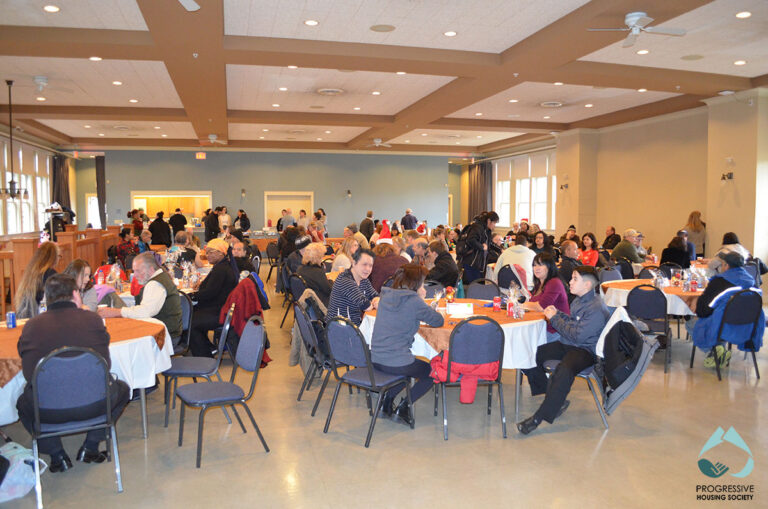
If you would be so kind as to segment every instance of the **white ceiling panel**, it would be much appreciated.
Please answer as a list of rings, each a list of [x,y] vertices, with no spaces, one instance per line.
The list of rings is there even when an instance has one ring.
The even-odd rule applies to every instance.
[[[565,84],[560,86],[548,83],[525,82],[452,114],[448,117],[520,121],[572,122],[673,97],[680,94],[650,91],[642,93],[632,90],[612,88],[598,88],[587,86]],[[542,107],[541,102],[555,101],[563,103],[562,107],[552,108]],[[510,104],[509,100],[518,100]],[[585,106],[592,103],[591,107]]]
[[[107,138],[127,138],[162,139],[164,134],[171,139],[196,139],[197,137],[191,124],[187,122],[157,122],[135,121],[109,121],[97,120],[93,121],[83,120],[40,120],[40,122],[71,137],[78,138],[95,138],[102,134]],[[84,126],[91,126],[90,128]]]
[[[61,27],[76,28],[133,30],[146,31],[147,27],[136,0],[0,0],[0,13],[2,13],[2,24],[7,25]],[[47,5],[54,5],[60,8],[59,13],[47,13],[42,8]]]
[[[524,133],[501,132],[495,131],[468,131],[454,130],[418,129],[388,141],[388,143],[399,144],[426,145],[432,144],[441,145],[450,145],[468,147],[473,147],[519,136]]]
[[[768,0],[717,0],[657,26],[685,28],[688,34],[680,37],[641,34],[634,46],[630,48],[622,48],[619,42],[585,56],[581,60],[733,75],[744,77],[754,77],[768,73]],[[753,14],[745,19],[736,18],[736,13],[748,11]],[[650,52],[645,55],[637,55],[637,51],[644,49]],[[745,60],[746,65],[736,66],[734,61]],[[692,55],[701,57],[691,61]]]
[[[230,123],[229,128],[229,138],[233,140],[293,141],[312,142],[347,142],[368,129],[367,127],[347,127],[331,126],[297,125],[253,124],[242,124]]]
[[[328,113],[394,114],[454,79],[447,77],[360,71],[346,72],[330,69],[290,69],[286,67],[227,65],[227,86],[228,108],[233,109]],[[335,88],[345,90],[341,95],[331,97],[317,94],[319,88]],[[382,95],[371,95],[376,90]],[[288,90],[280,91],[281,86]]]
[[[394,45],[491,52],[501,52],[584,4],[587,0],[340,0],[330,0],[309,2],[305,0],[224,0],[225,30],[226,35],[241,35]],[[372,25],[391,25],[396,28],[393,32],[380,33],[369,30]],[[320,23],[316,26],[306,26],[303,21],[312,19]],[[455,37],[445,37],[446,30],[458,32]]]
[[[35,76],[46,76],[49,82],[41,95],[47,98],[44,104],[62,106],[87,106],[158,107],[173,108],[183,106],[163,62],[108,60],[93,62],[87,59],[78,59],[0,56],[0,77],[14,80],[14,104],[38,104],[35,98],[39,95],[34,80]],[[7,103],[7,96],[0,94],[0,103]],[[113,80],[122,82],[121,86],[112,85]],[[129,103],[130,99],[137,99],[139,103]]]

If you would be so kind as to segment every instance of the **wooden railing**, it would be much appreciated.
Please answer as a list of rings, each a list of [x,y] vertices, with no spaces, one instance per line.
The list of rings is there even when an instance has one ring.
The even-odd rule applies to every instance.
[[[0,308],[2,309],[3,320],[7,311],[13,309],[13,304],[15,293],[14,275],[13,266],[13,252],[9,251],[0,251],[0,264],[2,264],[2,274],[0,278],[0,292],[2,296]]]

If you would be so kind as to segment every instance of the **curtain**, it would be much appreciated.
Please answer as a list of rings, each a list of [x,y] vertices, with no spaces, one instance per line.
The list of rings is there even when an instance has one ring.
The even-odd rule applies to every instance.
[[[96,156],[95,160],[96,170],[96,175],[97,197],[101,227],[102,229],[106,229],[107,222],[106,217],[106,191],[105,168],[105,156]]]
[[[469,166],[469,188],[468,205],[469,219],[471,220],[483,211],[493,210],[492,197],[493,167],[493,162],[486,161],[475,164]]]
[[[66,157],[58,154],[52,157],[52,201],[57,202],[63,207],[71,208],[69,181],[69,165]]]

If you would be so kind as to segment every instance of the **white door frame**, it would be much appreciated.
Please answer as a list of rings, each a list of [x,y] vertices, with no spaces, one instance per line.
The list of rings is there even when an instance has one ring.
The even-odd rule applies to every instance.
[[[449,201],[448,210],[448,225],[449,227],[453,225],[453,194],[449,193],[448,196],[448,203]]]
[[[309,196],[311,205],[310,204],[311,211],[308,212],[308,217],[310,217],[314,211],[314,191],[264,191],[264,226],[266,229],[268,220],[267,205],[269,197],[274,196],[287,196],[294,195],[305,196]],[[298,210],[296,213],[298,214]]]

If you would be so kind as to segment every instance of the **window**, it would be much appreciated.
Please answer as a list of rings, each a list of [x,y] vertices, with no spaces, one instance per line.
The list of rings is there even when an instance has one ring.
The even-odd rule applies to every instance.
[[[537,224],[544,229],[554,229],[555,225],[556,194],[555,151],[552,149],[498,160],[495,165],[494,199],[495,209],[500,217],[499,225],[507,226],[513,222],[526,221]]]
[[[44,212],[50,205],[50,186],[49,171],[50,157],[40,153],[36,154],[37,167],[36,188],[36,198],[38,221],[39,228],[42,228],[48,220],[48,215]]]
[[[93,228],[101,229],[101,222],[99,212],[99,208],[97,196],[96,194],[88,193],[86,195],[86,221],[91,224]]]
[[[511,166],[509,160],[500,160],[495,163],[495,188],[494,211],[496,211],[500,218],[498,224],[500,226],[510,226],[511,208]]]
[[[27,190],[28,192],[26,199],[22,196],[19,201],[21,202],[21,223],[23,232],[31,232],[36,230],[35,224],[34,203],[34,194],[32,186],[34,178],[23,173],[20,177],[21,188]]]
[[[1,139],[0,146],[2,150],[2,167],[0,167],[2,187],[8,188],[11,180],[15,181],[18,188],[27,190],[28,196],[26,200],[22,196],[15,199],[5,198],[0,198],[0,234],[10,234],[30,233],[41,229],[48,218],[44,211],[50,204],[50,153],[31,146],[25,143],[14,140],[13,149],[14,154],[10,155],[9,144],[6,139]],[[13,174],[11,174],[11,156],[13,156]]]

